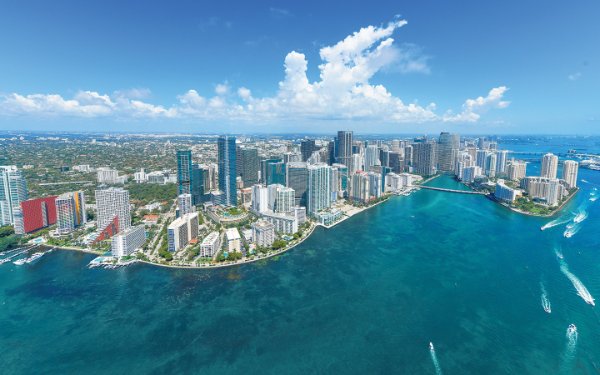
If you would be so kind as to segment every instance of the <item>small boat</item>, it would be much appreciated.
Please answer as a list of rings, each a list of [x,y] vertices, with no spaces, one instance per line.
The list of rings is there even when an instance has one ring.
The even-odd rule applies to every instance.
[[[430,342],[429,345],[430,351],[435,351],[434,346],[432,342]]]
[[[577,332],[577,328],[574,324],[570,324],[567,331],[568,334],[573,334]]]
[[[27,260],[27,258],[21,258],[23,259],[19,259],[13,262],[14,264],[19,266],[25,264]]]
[[[27,260],[26,258],[26,263],[31,263],[42,257],[45,254],[43,253],[36,253],[30,257]]]

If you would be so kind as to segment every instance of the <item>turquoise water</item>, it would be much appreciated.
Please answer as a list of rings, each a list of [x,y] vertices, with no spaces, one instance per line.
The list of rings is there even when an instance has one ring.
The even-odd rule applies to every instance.
[[[592,187],[600,187],[600,173],[580,169],[580,177],[589,181],[566,209],[565,214],[583,207],[589,214],[576,235],[569,239],[563,238],[564,224],[541,232],[538,228],[550,220],[517,215],[483,197],[423,190],[406,197],[396,197],[329,230],[319,229],[299,247],[272,261],[216,270],[173,270],[141,265],[115,270],[87,269],[92,256],[66,251],[56,251],[27,266],[0,265],[0,341],[3,374],[124,374],[209,374],[258,373],[283,374],[330,373],[356,374],[375,373],[436,374],[428,346],[432,340],[443,374],[506,374],[597,373],[600,366],[600,322],[597,309],[585,303],[560,269],[554,248],[560,248],[570,271],[580,279],[593,296],[600,297],[600,201],[588,201]],[[545,313],[540,303],[542,281],[552,306],[552,314]],[[578,325],[578,341],[569,343],[565,333],[570,322]],[[442,177],[430,182],[436,186],[457,186],[449,177]]]

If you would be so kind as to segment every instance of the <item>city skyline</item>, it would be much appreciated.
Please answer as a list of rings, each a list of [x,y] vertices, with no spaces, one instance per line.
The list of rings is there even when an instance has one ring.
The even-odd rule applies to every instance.
[[[359,134],[367,125],[373,134],[430,134],[444,130],[466,134],[597,134],[600,117],[593,106],[594,90],[600,78],[593,68],[599,56],[591,46],[599,28],[591,18],[599,5],[585,2],[568,7],[547,6],[538,18],[536,7],[513,2],[496,6],[467,3],[427,7],[405,4],[398,5],[382,4],[366,9],[351,1],[344,10],[325,5],[316,13],[309,4],[265,3],[259,7],[237,4],[238,13],[230,11],[231,5],[182,5],[166,9],[150,5],[142,9],[119,4],[123,14],[113,15],[109,4],[92,8],[74,3],[51,19],[40,12],[30,20],[23,5],[7,5],[0,22],[6,53],[0,67],[5,74],[0,77],[0,128],[7,130],[40,130],[70,131],[84,128],[93,131],[159,132],[164,131],[203,133],[330,133],[343,127]],[[566,57],[557,62],[550,57],[559,49]],[[177,24],[160,16],[163,12],[177,20]],[[560,19],[560,28],[550,21]],[[7,38],[18,30],[18,37]],[[446,17],[453,10],[456,17]]]

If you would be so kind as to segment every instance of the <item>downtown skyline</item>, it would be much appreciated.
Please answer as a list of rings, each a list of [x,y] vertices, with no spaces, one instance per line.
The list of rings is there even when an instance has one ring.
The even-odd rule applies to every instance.
[[[597,27],[590,18],[597,5],[584,3],[565,9],[549,4],[538,19],[527,17],[541,10],[513,3],[484,7],[472,4],[437,5],[429,9],[407,4],[381,5],[366,10],[351,2],[344,10],[325,5],[316,13],[312,6],[281,2],[245,9],[248,5],[237,4],[233,13],[227,6],[178,4],[167,9],[153,5],[142,8],[120,6],[121,15],[109,15],[110,4],[96,9],[76,4],[42,12],[47,5],[39,4],[33,17],[25,19],[27,8],[17,5],[7,6],[0,26],[7,54],[0,67],[0,130],[99,131],[223,133],[328,133],[341,127],[361,133],[424,134],[446,130],[468,134],[565,134],[598,134],[599,115],[593,105],[593,90],[600,78],[593,67],[599,56],[591,46]],[[559,61],[550,57],[559,49],[565,52]],[[560,17],[560,32],[550,21]],[[447,20],[445,15],[454,10],[457,16]],[[18,37],[8,38],[11,26]],[[247,11],[252,17],[241,17]]]

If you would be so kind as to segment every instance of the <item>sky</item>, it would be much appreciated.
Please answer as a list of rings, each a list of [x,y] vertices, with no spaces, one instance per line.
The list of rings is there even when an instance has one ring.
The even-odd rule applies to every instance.
[[[600,21],[600,3],[592,0],[531,2],[527,1],[346,1],[342,2],[286,1],[92,1],[5,1],[0,4],[0,130],[24,130],[231,133],[330,133],[343,128],[362,133],[433,133],[441,131],[477,134],[600,134]]]

